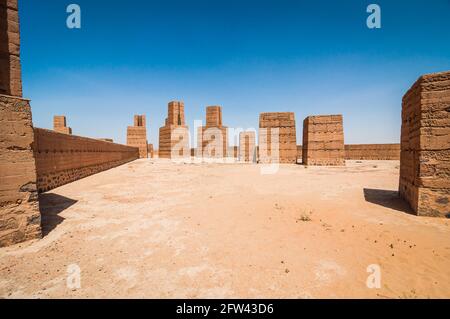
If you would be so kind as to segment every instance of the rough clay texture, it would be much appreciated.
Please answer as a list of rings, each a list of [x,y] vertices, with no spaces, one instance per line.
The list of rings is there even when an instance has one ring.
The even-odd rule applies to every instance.
[[[400,160],[400,144],[349,144],[344,146],[345,148],[345,160]],[[303,149],[302,145],[297,145],[297,158],[302,162]]]
[[[56,115],[58,116],[54,116],[53,121],[53,130],[60,133],[67,134],[72,134],[72,129],[69,127],[67,127],[66,117],[64,116],[60,116]]]
[[[36,163],[37,179],[37,187],[39,192],[44,192],[110,168],[115,167],[139,158],[139,153],[138,148],[102,141],[95,139],[64,134],[44,129],[34,128],[34,144],[33,146]]]
[[[251,131],[246,131],[248,132],[240,132],[239,137],[239,160],[242,162],[254,162],[255,160],[256,150],[255,145],[256,147],[256,136],[255,132]]]
[[[227,127],[223,126],[222,119],[222,110],[220,106],[208,106],[206,109],[206,125],[198,128],[197,140],[197,156],[209,158],[222,158],[227,156],[228,144]]]
[[[297,159],[298,161],[302,161],[303,148],[302,145],[297,145]]]
[[[0,95],[0,246],[5,246],[36,238],[41,237],[40,220],[36,182],[35,161],[33,155],[32,145],[34,138],[30,105],[28,100],[16,97]]]
[[[148,158],[148,146],[146,126],[146,119],[145,115],[134,115],[134,126],[128,126],[127,131],[127,146],[139,147],[139,158]]]
[[[348,160],[400,160],[400,144],[349,144],[345,146],[345,159]]]
[[[153,144],[148,144],[148,156],[149,158],[153,158],[154,156],[154,149]]]
[[[270,113],[261,113],[259,121],[259,146],[258,155],[260,163],[296,163],[297,159],[296,133],[295,120],[295,116],[293,112],[274,112]]]
[[[168,116],[165,121],[165,125],[159,129],[159,141],[158,158],[184,158],[190,156],[189,137],[189,132],[188,127],[185,123],[184,103],[180,101],[173,101],[168,103]]]
[[[322,115],[320,116],[310,116],[305,119],[303,125],[303,149],[302,156],[304,165],[314,165],[337,166],[341,166],[345,165],[344,135],[343,128],[343,119],[342,115]]]
[[[401,196],[408,201],[413,210],[419,215],[441,217],[450,216],[450,71],[426,75],[419,78],[403,97],[402,108],[401,153],[400,177],[399,190]]]
[[[20,39],[19,20],[17,0],[0,0],[0,94],[22,97],[21,63],[20,62]]]

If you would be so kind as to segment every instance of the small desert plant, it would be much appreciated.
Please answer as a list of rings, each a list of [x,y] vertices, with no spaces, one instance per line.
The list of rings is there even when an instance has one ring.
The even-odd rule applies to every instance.
[[[309,215],[304,213],[303,213],[298,220],[303,222],[307,222],[312,220],[311,219]]]

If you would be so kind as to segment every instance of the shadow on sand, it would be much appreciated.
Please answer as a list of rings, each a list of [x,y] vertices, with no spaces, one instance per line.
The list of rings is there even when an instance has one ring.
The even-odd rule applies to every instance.
[[[39,195],[39,206],[41,214],[41,222],[42,232],[43,236],[47,236],[52,230],[64,220],[59,214],[74,204],[78,201],[57,194],[51,193],[44,193]]]
[[[379,189],[374,189],[364,188],[364,196],[366,201],[375,204],[388,208],[409,214],[414,214],[414,213],[406,201],[399,197],[398,191],[385,190]]]

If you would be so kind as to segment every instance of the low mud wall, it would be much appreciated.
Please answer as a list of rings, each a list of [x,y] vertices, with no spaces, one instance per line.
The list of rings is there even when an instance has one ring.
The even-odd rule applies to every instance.
[[[400,160],[400,144],[349,144],[345,146],[345,159],[348,160]]]
[[[63,185],[100,172],[123,164],[139,158],[139,150],[138,148],[94,139],[59,133],[44,129],[34,128],[34,137],[33,150],[36,163],[37,181],[37,187],[39,192],[44,192]]]

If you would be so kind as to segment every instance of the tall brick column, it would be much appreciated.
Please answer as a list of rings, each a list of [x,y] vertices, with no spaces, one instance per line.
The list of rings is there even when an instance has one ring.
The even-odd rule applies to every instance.
[[[292,112],[271,112],[269,113],[261,113],[259,120],[259,139],[258,158],[261,163],[296,163],[297,159],[296,133],[295,114]]]
[[[345,166],[345,160],[344,136],[343,127],[343,119],[342,115],[321,115],[319,116],[309,116],[304,120],[303,133],[303,147],[302,156],[304,165],[316,165],[339,166]]]
[[[198,135],[197,152],[200,157],[213,158],[222,158],[227,157],[228,147],[227,127],[222,124],[222,108],[219,106],[208,106],[206,109],[206,125],[198,128]]]
[[[399,190],[400,194],[410,205],[416,214],[424,216],[445,217],[450,217],[450,71],[438,73],[421,76],[403,97],[402,106],[401,148],[400,163],[400,177]]]
[[[189,139],[189,134],[188,127],[185,123],[184,103],[180,101],[173,101],[168,103],[168,116],[165,121],[165,126],[161,127],[159,131],[159,147],[158,154],[159,158],[184,158],[190,156]]]
[[[19,21],[17,0],[0,0],[0,94],[21,97],[22,93],[21,67],[20,58],[20,44]]]
[[[127,145],[137,147],[139,148],[139,158],[148,158],[148,146],[146,126],[146,119],[145,115],[134,115],[134,126],[127,126]]]
[[[71,135],[72,134],[72,130],[69,126],[68,128],[67,125],[66,116],[60,116],[56,115],[53,119],[53,130],[57,132]]]
[[[17,0],[0,0],[0,246],[5,246],[36,238],[41,236],[40,218],[36,182],[36,166],[32,148],[34,137],[30,104],[28,100],[22,98],[22,90],[20,60],[20,46],[19,23]]]

